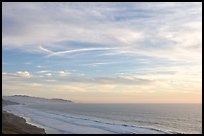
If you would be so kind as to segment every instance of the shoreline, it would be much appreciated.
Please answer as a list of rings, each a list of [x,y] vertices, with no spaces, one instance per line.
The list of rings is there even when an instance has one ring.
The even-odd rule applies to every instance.
[[[23,116],[16,115],[23,118],[26,120],[26,123],[37,127],[40,128],[44,129],[46,135],[47,134],[58,134],[62,133],[58,131],[58,130],[44,126],[34,122],[31,118]]]
[[[17,102],[19,104],[10,104],[4,107],[3,109],[13,114],[24,118],[28,124],[36,126],[40,128],[43,128],[46,134],[103,134],[109,134],[113,133],[118,134],[171,134],[185,134],[184,131],[177,131],[173,129],[168,129],[172,127],[165,126],[150,124],[145,125],[134,123],[124,121],[119,119],[120,115],[116,118],[109,118],[113,116],[106,116],[104,113],[104,116],[94,116],[95,114],[92,116],[83,112],[77,112],[80,114],[74,114],[76,113],[71,111],[73,107],[79,108],[82,106],[86,108],[87,105],[68,105],[65,103],[48,103],[50,102],[40,104],[35,104],[29,103],[29,98],[26,102],[22,99],[14,99],[12,96],[12,99],[6,99],[13,102]],[[62,110],[67,108],[71,108],[68,110]],[[167,121],[171,121],[171,120],[167,118]],[[127,117],[127,119],[133,119],[128,117]],[[200,132],[194,131],[198,134]],[[124,105],[120,106],[124,108]],[[103,117],[108,117],[109,121],[108,119]],[[177,119],[183,119],[182,117]],[[113,120],[117,118],[119,120]],[[91,108],[93,107],[91,104]],[[94,105],[97,106],[99,105]],[[111,114],[114,115],[116,114]]]
[[[2,134],[46,134],[44,128],[39,128],[38,126],[34,125],[31,124],[27,122],[25,118],[18,116],[12,113],[8,112],[4,110],[2,110]]]
[[[34,116],[35,119],[33,120],[32,121],[30,117],[25,117],[26,120],[32,124],[36,125],[35,124],[37,123],[37,126],[41,127],[42,126],[45,130],[46,134],[53,133],[55,133],[51,131],[53,130],[58,134],[81,134],[85,133],[90,134],[106,134],[117,133],[115,134],[122,133],[135,133],[137,134],[154,133],[158,134],[163,133],[161,134],[169,133],[164,131],[153,129],[154,128],[149,128],[134,126],[126,126],[128,125],[106,123],[99,121],[94,120],[70,116],[61,116],[57,114],[47,113],[36,111],[33,109],[28,109],[20,107],[23,108],[18,111],[25,111],[29,114],[33,114],[33,115],[37,113],[37,115],[42,117],[44,118],[40,119],[36,116],[37,117]],[[53,126],[51,122],[55,122],[56,124],[60,124],[60,126]],[[118,129],[117,128],[123,129],[125,130],[118,131]],[[46,125],[45,122],[50,122],[50,123]],[[41,122],[38,123],[38,120],[39,121]],[[52,128],[55,127],[57,128]]]
[[[46,134],[45,129],[42,127],[36,124],[29,122],[27,118],[26,120],[26,117],[23,117],[15,114],[4,109],[4,107],[10,105],[14,105],[19,104],[10,101],[4,100],[2,98],[2,134]]]

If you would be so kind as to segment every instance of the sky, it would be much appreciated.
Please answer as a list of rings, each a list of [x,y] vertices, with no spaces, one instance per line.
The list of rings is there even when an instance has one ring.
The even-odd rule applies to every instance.
[[[2,95],[14,95],[18,94],[25,95],[49,98],[58,98],[69,99],[75,102],[84,103],[202,103],[202,3],[178,3],[160,3],[156,2],[134,3],[71,3],[45,3],[41,2],[17,3],[10,2],[2,4]]]

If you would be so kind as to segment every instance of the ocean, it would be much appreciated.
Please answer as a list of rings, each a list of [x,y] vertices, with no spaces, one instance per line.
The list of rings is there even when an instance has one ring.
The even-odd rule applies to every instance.
[[[14,105],[6,106],[5,110],[26,118],[26,120],[32,124],[38,125],[45,128],[47,133],[186,133],[184,134],[197,133],[202,134],[202,104],[92,104],[70,103],[54,103],[50,104],[48,103],[44,104],[36,103],[38,104],[18,105]]]

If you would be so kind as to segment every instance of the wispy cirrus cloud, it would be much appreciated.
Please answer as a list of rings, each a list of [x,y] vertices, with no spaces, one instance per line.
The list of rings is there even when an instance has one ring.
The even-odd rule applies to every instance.
[[[19,48],[25,51],[32,51],[45,53],[49,56],[62,56],[71,53],[77,53],[89,51],[107,50],[109,54],[128,55],[148,55],[152,57],[158,57],[176,60],[177,59],[185,59],[189,57],[184,54],[192,53],[194,57],[201,50],[201,28],[202,22],[201,13],[202,9],[200,3],[124,3],[126,4],[118,3],[97,3],[99,4],[91,3],[23,3],[19,4],[15,3],[3,3],[3,47],[10,48]],[[56,43],[56,46],[61,46],[58,42],[65,42],[68,41],[79,41],[83,43],[98,43],[104,46],[110,46],[108,47],[86,48],[75,48],[69,49],[69,46],[65,46],[62,51],[53,51],[48,48],[50,47],[54,48],[52,43]],[[55,8],[59,9],[57,13],[53,13]],[[46,45],[46,48],[42,46],[36,47],[36,45],[42,45]],[[120,48],[120,50],[116,50],[113,48]],[[188,48],[193,49],[189,52]],[[90,10],[86,10],[88,6]],[[183,13],[184,9],[187,13]],[[19,14],[11,14],[14,12]],[[46,10],[43,9],[47,6]]]
[[[183,92],[190,94],[194,90],[201,93],[202,69],[202,3],[197,2],[189,3],[159,3],[144,2],[136,3],[64,3],[25,3],[3,3],[2,10],[2,24],[3,70],[2,77],[4,81],[17,82],[14,86],[18,86],[20,91],[24,82],[30,82],[23,88],[34,85],[40,90],[51,90],[53,91],[62,89],[64,93],[68,90],[74,93],[71,89],[81,92],[92,92],[115,93],[115,90],[120,90],[122,96],[128,91],[133,96],[141,93],[154,94],[158,92]],[[23,64],[30,61],[33,64]],[[44,86],[37,86],[38,83]],[[48,83],[53,83],[49,87]],[[15,90],[15,87],[9,89]],[[11,80],[16,78],[16,81]]]
[[[98,77],[100,76],[92,77],[86,77],[80,74],[68,72],[69,71],[57,71],[53,72],[47,71],[38,71],[37,74],[32,74],[31,76],[31,73],[27,71],[17,71],[19,72],[11,73],[7,73],[3,72],[2,75],[5,80],[9,80],[11,78],[20,78],[24,79],[27,78],[31,78],[31,77],[37,81],[42,81],[40,82],[47,81],[55,81],[63,83],[82,83],[87,84],[85,83],[92,84],[119,84],[134,85],[149,84],[154,82],[154,80],[134,77],[130,76],[126,76],[108,77]],[[41,77],[42,76],[44,77]]]

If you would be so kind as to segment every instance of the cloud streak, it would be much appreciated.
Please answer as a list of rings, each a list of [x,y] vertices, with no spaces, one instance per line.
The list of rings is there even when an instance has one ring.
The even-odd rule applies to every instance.
[[[3,69],[2,78],[6,83],[17,82],[15,85],[22,89],[19,85],[29,82],[26,86],[32,86],[32,84],[42,91],[51,89],[54,85],[54,90],[61,89],[65,92],[72,89],[81,92],[98,92],[114,94],[116,90],[120,90],[120,95],[125,95],[126,91],[132,94],[149,93],[154,94],[158,92],[191,92],[192,90],[201,91],[202,71],[202,3],[178,3],[151,3],[146,2],[134,3],[71,3],[63,3],[59,2],[55,3],[25,3],[3,3],[2,8],[2,27]],[[39,87],[37,84],[43,84]]]
[[[97,4],[93,3],[47,3],[23,3],[19,4],[15,3],[3,3],[3,32],[2,36],[3,42],[3,47],[8,48],[18,48],[27,52],[33,51],[35,52],[46,53],[48,57],[55,56],[63,56],[70,53],[91,52],[102,50],[111,54],[126,55],[148,55],[152,57],[156,57],[170,59],[174,60],[179,59],[186,59],[189,57],[185,54],[193,53],[193,60],[197,59],[196,54],[201,50],[201,34],[202,20],[201,15],[202,7],[200,3],[136,3],[125,3],[124,5],[119,3],[109,3],[111,4],[101,3]],[[65,46],[62,51],[53,51],[49,49],[49,47],[53,48],[53,42],[59,47],[63,47],[58,43],[67,41],[78,41],[82,43],[96,43],[107,47],[87,48],[71,49]],[[57,14],[52,12],[56,10],[54,9],[59,9]],[[45,45],[45,47],[40,46],[36,48],[36,45]],[[192,47],[190,52],[187,48]],[[187,13],[183,13],[184,9]],[[119,50],[114,48],[121,48]]]
[[[57,56],[61,56],[65,54],[74,53],[82,52],[97,51],[113,50],[118,49],[116,48],[83,48],[79,49],[71,50],[60,51],[54,52],[50,50],[40,46],[39,48],[44,51],[50,54],[47,55],[47,57]]]
[[[26,71],[18,71],[15,73],[8,73],[4,72],[2,73],[2,77],[4,80],[17,79],[26,79],[34,77],[33,76],[30,72]]]

